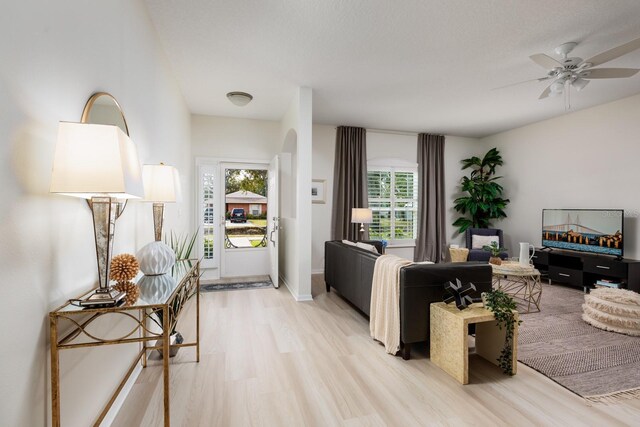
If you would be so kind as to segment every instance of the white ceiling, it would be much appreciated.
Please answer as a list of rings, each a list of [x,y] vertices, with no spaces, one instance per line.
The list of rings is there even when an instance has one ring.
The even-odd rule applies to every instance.
[[[194,0],[183,2],[171,0],[146,0],[151,17],[189,107],[195,114],[274,120],[281,120],[298,85],[313,88],[313,123],[361,126],[369,128],[433,132],[455,135],[480,137],[566,113],[563,98],[536,99],[545,86],[541,81],[498,90],[492,88],[545,75],[545,71],[527,58],[536,52],[554,55],[553,48],[567,41],[580,42],[571,55],[587,58],[640,36],[640,0],[538,0],[534,1],[464,0]],[[572,95],[572,109],[577,110],[640,93],[639,74],[629,79],[592,81],[584,91]],[[228,91],[246,91],[255,97],[248,106],[239,109],[224,97]],[[640,67],[640,50],[606,64],[606,67]]]

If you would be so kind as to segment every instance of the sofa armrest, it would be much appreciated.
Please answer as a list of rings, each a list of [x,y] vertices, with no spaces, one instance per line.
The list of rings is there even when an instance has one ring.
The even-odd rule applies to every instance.
[[[400,275],[400,288],[401,341],[406,344],[425,341],[429,339],[429,307],[431,303],[442,301],[444,293],[444,284],[450,281],[455,283],[458,278],[463,284],[472,283],[476,286],[476,291],[472,296],[479,297],[480,293],[491,290],[492,284],[492,270],[489,264],[468,262],[466,263],[443,263],[428,265],[413,264],[402,269]]]
[[[372,245],[377,249],[378,254],[384,254],[384,248],[382,242],[383,241],[375,240],[359,240],[359,242],[360,242]]]
[[[353,304],[368,316],[370,309],[371,287],[375,262],[379,255],[371,251],[345,244],[340,241],[326,241],[325,246],[325,282],[327,286],[327,292],[331,286],[338,291],[344,298]]]

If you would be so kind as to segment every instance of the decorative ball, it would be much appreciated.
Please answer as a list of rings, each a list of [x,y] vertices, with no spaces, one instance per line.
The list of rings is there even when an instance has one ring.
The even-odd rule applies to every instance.
[[[145,275],[157,275],[166,273],[175,264],[176,260],[175,251],[163,242],[155,241],[146,245],[139,250],[136,255],[140,263],[140,268]]]
[[[166,273],[161,275],[147,276],[143,276],[138,282],[141,297],[146,303],[153,304],[164,303],[167,298],[171,295],[177,284],[176,279]]]
[[[140,290],[138,286],[132,282],[118,282],[113,288],[119,291],[126,293],[124,305],[129,306],[134,305],[137,301],[140,295]]]
[[[119,282],[126,282],[132,280],[137,274],[139,270],[139,264],[136,257],[130,254],[121,254],[113,257],[110,267],[110,279]]]

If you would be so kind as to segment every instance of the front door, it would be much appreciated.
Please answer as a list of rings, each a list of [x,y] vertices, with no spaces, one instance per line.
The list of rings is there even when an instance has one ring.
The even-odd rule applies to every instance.
[[[220,225],[221,235],[223,241],[221,255],[221,277],[232,277],[268,275],[270,271],[267,225],[270,214],[267,202],[273,197],[267,194],[267,164],[221,163],[220,172],[224,190],[222,193]]]
[[[267,210],[268,215],[267,220],[268,249],[270,264],[270,269],[269,274],[273,284],[277,289],[279,285],[278,256],[279,248],[279,196],[278,185],[279,177],[278,173],[279,169],[279,157],[276,155],[269,164],[268,175],[268,182],[267,195],[268,193]]]

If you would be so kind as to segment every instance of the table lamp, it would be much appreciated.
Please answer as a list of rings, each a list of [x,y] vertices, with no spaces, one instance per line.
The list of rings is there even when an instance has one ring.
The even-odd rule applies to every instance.
[[[169,271],[176,261],[175,251],[169,246],[161,241],[163,224],[164,208],[164,203],[174,203],[180,199],[180,185],[178,172],[174,167],[161,163],[157,165],[143,165],[143,178],[145,193],[145,201],[153,203],[153,215],[155,240],[141,248],[136,255],[140,263],[140,269],[146,276],[161,275]]]
[[[98,271],[99,287],[85,299],[80,301],[81,306],[110,306],[118,304],[124,297],[125,293],[112,289],[109,285],[109,272],[116,219],[122,214],[124,207],[117,199],[140,198],[143,194],[141,170],[135,145],[118,126],[81,123],[60,122],[53,164],[50,192],[87,199],[92,212]]]
[[[161,163],[157,165],[144,165],[142,170],[145,196],[144,200],[148,202],[153,202],[153,212],[155,241],[161,241],[163,224],[164,208],[164,203],[174,203],[180,199],[180,184],[178,171],[175,167]]]
[[[372,214],[372,210],[367,208],[352,208],[351,223],[361,223],[360,230],[361,238],[365,231],[364,224],[371,224],[373,221]]]

